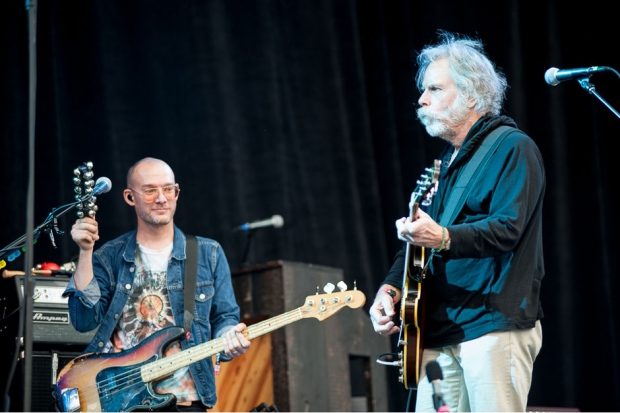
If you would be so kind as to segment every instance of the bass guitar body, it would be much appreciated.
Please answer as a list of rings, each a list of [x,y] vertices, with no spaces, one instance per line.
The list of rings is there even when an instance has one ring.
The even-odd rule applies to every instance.
[[[401,373],[399,380],[408,389],[416,388],[420,378],[421,364],[423,352],[424,308],[424,293],[423,284],[431,257],[427,257],[425,248],[407,243],[406,248],[401,304],[401,331],[398,345],[403,348],[399,355],[402,363]],[[432,197],[435,193],[439,176],[441,161],[435,160],[432,168],[427,168],[411,196],[409,218],[414,221],[420,205],[430,205]]]
[[[142,378],[140,367],[162,359],[164,350],[168,344],[183,335],[183,328],[174,326],[157,332],[141,342],[139,346],[127,351],[119,353],[92,353],[83,355],[73,360],[65,368],[57,383],[57,389],[80,389],[79,392],[67,391],[59,395],[65,406],[79,406],[81,411],[103,411],[113,412],[139,410],[160,410],[173,404],[177,398],[171,394],[159,394],[154,391],[151,383],[145,382]]]

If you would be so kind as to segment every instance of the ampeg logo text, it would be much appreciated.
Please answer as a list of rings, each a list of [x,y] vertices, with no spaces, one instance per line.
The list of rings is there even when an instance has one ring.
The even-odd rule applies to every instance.
[[[69,316],[68,312],[38,311],[33,312],[33,322],[43,323],[50,324],[70,324]]]

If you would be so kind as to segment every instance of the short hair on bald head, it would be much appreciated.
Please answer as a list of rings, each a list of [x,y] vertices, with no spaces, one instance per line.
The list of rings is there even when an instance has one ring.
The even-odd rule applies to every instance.
[[[129,169],[127,175],[127,187],[131,187],[132,180],[136,169],[138,166],[144,163],[160,164],[166,167],[172,171],[172,169],[167,163],[162,160],[156,158],[150,157],[145,157],[132,165]]]

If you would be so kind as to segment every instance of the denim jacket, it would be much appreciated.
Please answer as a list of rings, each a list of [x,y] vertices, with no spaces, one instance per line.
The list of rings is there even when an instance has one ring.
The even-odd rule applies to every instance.
[[[106,243],[93,254],[93,264],[94,278],[84,290],[78,291],[72,277],[63,295],[69,297],[69,308],[71,321],[76,331],[85,332],[99,328],[84,353],[101,352],[111,337],[129,296],[132,292],[135,269],[136,230],[134,230]],[[215,241],[207,238],[197,237],[198,245],[198,269],[192,330],[189,339],[183,338],[179,341],[183,349],[198,345],[223,334],[225,327],[233,326],[239,323],[240,311],[235,299],[228,262],[220,245]],[[167,271],[167,285],[170,302],[176,326],[184,326],[183,288],[183,278],[186,255],[186,239],[184,233],[175,226],[173,248]],[[202,402],[208,407],[212,407],[216,401],[215,378],[210,356],[189,366]]]

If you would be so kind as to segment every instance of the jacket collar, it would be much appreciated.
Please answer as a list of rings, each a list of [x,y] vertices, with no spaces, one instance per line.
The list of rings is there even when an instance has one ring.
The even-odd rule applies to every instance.
[[[184,234],[175,224],[174,229],[174,233],[173,248],[171,258],[178,260],[185,260],[186,256],[186,239]],[[123,259],[128,262],[135,262],[135,257],[137,229],[127,233],[127,238],[124,250],[123,251]]]
[[[475,150],[489,133],[496,128],[502,125],[517,127],[516,123],[512,118],[505,116],[499,116],[490,114],[486,114],[479,119],[471,128],[465,138],[457,156],[451,166],[459,163],[462,159]],[[442,152],[440,159],[443,159],[446,165],[445,161],[450,159],[455,149],[450,143]]]

